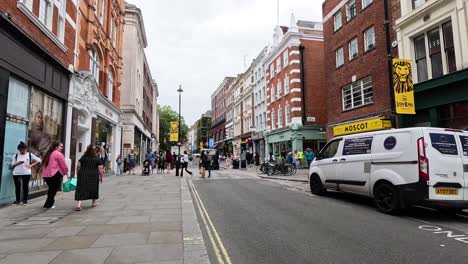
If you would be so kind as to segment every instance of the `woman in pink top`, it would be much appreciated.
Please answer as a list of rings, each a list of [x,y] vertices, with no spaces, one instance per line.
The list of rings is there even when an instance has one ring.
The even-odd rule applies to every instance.
[[[43,161],[42,177],[43,177],[48,186],[48,190],[47,199],[43,207],[47,209],[54,208],[55,196],[59,188],[62,181],[63,176],[68,174],[68,168],[65,161],[64,155],[62,153],[63,149],[63,145],[60,141],[56,141],[52,143],[52,144]]]

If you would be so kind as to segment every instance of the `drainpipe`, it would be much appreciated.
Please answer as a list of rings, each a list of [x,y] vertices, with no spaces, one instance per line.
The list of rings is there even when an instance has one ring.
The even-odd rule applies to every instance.
[[[77,57],[79,56],[78,51],[78,38],[79,34],[80,16],[80,0],[77,0],[77,5],[76,18],[75,37],[75,47],[73,57],[74,55],[74,61],[73,63],[74,69],[76,72],[77,66]]]
[[[302,99],[302,125],[305,126],[306,118],[305,99],[305,80],[304,75],[305,77],[304,70],[304,51],[305,47],[302,45],[299,46],[300,54],[300,64],[301,70],[300,68],[301,77],[301,81]]]
[[[398,126],[396,120],[396,116],[395,101],[393,89],[393,76],[392,72],[393,70],[391,48],[390,24],[389,17],[388,4],[388,0],[384,0],[384,24],[386,36],[386,50],[387,56],[388,76],[388,80],[389,90],[391,102],[391,119],[392,127],[394,128],[398,128]]]

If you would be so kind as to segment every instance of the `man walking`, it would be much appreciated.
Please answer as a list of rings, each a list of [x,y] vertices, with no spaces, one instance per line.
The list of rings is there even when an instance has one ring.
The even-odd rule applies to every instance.
[[[184,155],[182,157],[181,164],[182,162],[182,167],[180,171],[181,171],[181,177],[183,177],[183,175],[184,169],[188,174],[192,175],[192,172],[188,170],[188,160],[189,162],[187,151],[184,151]]]

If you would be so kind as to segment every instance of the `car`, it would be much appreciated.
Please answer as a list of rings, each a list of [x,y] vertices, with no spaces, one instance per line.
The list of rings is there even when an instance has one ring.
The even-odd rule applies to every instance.
[[[383,212],[392,214],[412,205],[421,205],[433,207],[446,211],[455,212],[468,208],[468,135],[466,131],[450,129],[425,127],[394,129],[342,136],[334,138],[327,143],[310,165],[309,172],[309,181],[311,192],[318,195],[324,194],[328,190],[333,190],[357,194],[372,197],[378,209]]]

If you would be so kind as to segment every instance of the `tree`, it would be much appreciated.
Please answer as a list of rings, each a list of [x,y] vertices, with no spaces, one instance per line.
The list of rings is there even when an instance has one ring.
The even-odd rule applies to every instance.
[[[160,131],[159,135],[160,149],[161,151],[170,150],[170,146],[176,146],[178,142],[169,142],[169,134],[170,122],[178,122],[178,113],[169,106],[162,106],[158,105],[158,109],[160,118],[159,122],[160,124]],[[187,141],[188,127],[185,122],[184,118],[181,115],[181,126],[180,131],[179,140],[182,145]]]

